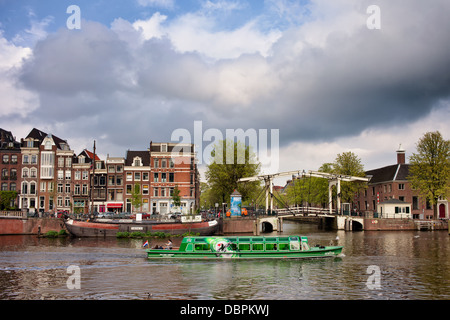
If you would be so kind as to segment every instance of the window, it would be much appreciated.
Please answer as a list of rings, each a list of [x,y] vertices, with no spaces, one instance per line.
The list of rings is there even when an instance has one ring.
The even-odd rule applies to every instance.
[[[253,251],[262,251],[264,248],[263,244],[261,243],[253,243],[252,246]]]
[[[81,186],[78,184],[76,184],[74,188],[74,195],[80,195],[81,190]]]
[[[279,245],[278,246],[280,251],[285,251],[289,250],[289,244],[287,243],[279,243]]]
[[[210,249],[210,245],[206,243],[195,243],[195,247],[194,245],[195,251],[209,251]]]
[[[66,184],[65,187],[65,191],[66,193],[70,193],[71,191],[71,185],[70,184]]]
[[[62,207],[63,205],[63,198],[62,197],[58,197],[57,200],[57,205],[58,207]]]
[[[64,158],[62,157],[58,157],[58,167],[64,167]]]
[[[29,175],[29,169],[27,168],[23,168],[22,171],[22,176],[23,178],[27,178]],[[3,177],[3,172],[2,175]]]
[[[35,182],[31,182],[30,185],[30,193],[31,195],[35,195],[36,193],[36,184]]]
[[[149,173],[147,172],[143,172],[142,175],[142,180],[145,181],[149,181]]]
[[[9,155],[3,155],[2,160],[3,164],[8,164],[9,162]]]
[[[8,184],[6,183],[2,183],[1,186],[1,191],[8,191]]]
[[[169,174],[169,182],[172,182],[173,183],[175,179],[174,178],[174,174],[175,173],[171,172]]]
[[[155,168],[159,168],[159,159],[155,159],[154,162],[154,166]]]
[[[32,155],[31,158],[31,164],[37,164],[37,155]]]
[[[23,155],[23,162],[22,160],[23,164],[28,164],[29,162],[29,156],[27,155]]]
[[[33,148],[34,146],[34,141],[30,140],[28,140],[26,144],[28,146],[26,147]]]
[[[66,159],[66,167],[71,167],[72,162],[72,158],[68,157]]]
[[[37,176],[37,170],[36,168],[32,168],[30,171],[30,175],[32,178],[36,178]]]
[[[78,159],[79,164],[84,164],[85,162],[85,157],[83,156],[79,156]]]
[[[106,177],[104,176],[100,176],[100,180],[99,178],[100,184],[98,185],[102,186],[106,186]]]
[[[418,210],[419,208],[419,201],[417,196],[413,196],[412,201],[413,208],[411,209],[415,210]]]
[[[87,195],[88,193],[88,186],[87,184],[83,184],[82,187],[82,193],[83,195]]]
[[[62,170],[58,170],[58,180],[63,180],[64,176],[64,171]]]
[[[46,190],[46,182],[41,182],[40,185],[40,190],[41,192],[45,192]]]
[[[134,180],[136,181],[140,181],[141,179],[141,173],[139,172],[135,172],[134,175]]]
[[[161,144],[161,152],[167,152],[167,144]]]
[[[45,150],[51,150],[52,146],[52,145],[51,141],[47,140],[45,143]]]
[[[10,186],[10,191],[16,191],[16,183],[11,183]]]
[[[159,179],[159,174],[158,173],[154,173],[154,182],[160,182],[158,181]]]
[[[84,180],[88,180],[89,175],[88,171],[83,171],[82,174],[82,179]]]
[[[276,251],[277,249],[277,244],[275,243],[266,243],[266,250],[272,251]]]
[[[17,164],[17,159],[18,159],[17,155],[12,155],[11,158],[11,163],[13,164]]]
[[[167,163],[166,159],[162,159],[161,162],[161,166],[162,168],[166,168]]]
[[[108,168],[108,172],[111,173],[115,173],[115,166],[113,165],[109,165]]]
[[[65,179],[67,180],[71,180],[71,170],[66,170],[65,173]]]
[[[54,153],[52,152],[41,152],[41,178],[46,179],[53,179],[54,175]]]
[[[135,157],[133,160],[133,166],[139,167],[142,166],[142,159],[139,157]]]
[[[143,195],[148,195],[149,193],[149,186],[147,185],[143,185],[143,193],[142,191]]]
[[[24,182],[22,184],[22,194],[28,194],[28,183]]]
[[[154,188],[154,196],[157,197],[158,197],[158,188]]]
[[[166,189],[165,188],[161,188],[161,197],[165,197],[166,195]]]
[[[57,185],[57,192],[59,193],[63,193],[63,183],[62,185],[61,183]]]
[[[67,197],[65,199],[65,207],[70,207],[70,199],[71,198]]]
[[[131,194],[132,192],[132,185],[128,184],[126,186],[126,194]]]
[[[116,201],[123,201],[123,190],[116,190]]]
[[[123,166],[121,165],[117,165],[116,170],[117,173],[119,173],[123,172]]]
[[[131,172],[127,172],[126,177],[126,181],[133,181],[133,174]]]
[[[115,184],[115,176],[109,176],[108,179],[108,186],[114,186]]]
[[[174,166],[174,160],[171,158],[169,161],[169,166],[170,168],[174,168],[175,164]]]
[[[402,184],[398,184],[398,189],[401,190],[405,190],[405,184],[401,183]]]
[[[161,182],[167,182],[167,177],[166,179],[167,175],[166,173],[161,173]]]
[[[122,176],[116,176],[116,185],[118,186],[122,186],[123,182],[122,180]]]
[[[4,168],[2,170],[2,179],[7,179],[8,177],[8,169]]]
[[[238,246],[240,251],[249,251],[250,249],[250,243],[239,243],[239,245]]]

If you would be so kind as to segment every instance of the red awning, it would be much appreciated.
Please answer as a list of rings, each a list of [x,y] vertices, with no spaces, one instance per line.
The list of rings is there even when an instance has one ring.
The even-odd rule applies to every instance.
[[[107,204],[107,208],[122,208],[123,204],[122,203],[119,203],[115,204]]]

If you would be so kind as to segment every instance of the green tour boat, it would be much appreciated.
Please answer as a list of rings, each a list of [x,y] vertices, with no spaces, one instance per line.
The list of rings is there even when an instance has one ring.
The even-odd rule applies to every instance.
[[[313,258],[334,257],[340,254],[343,248],[342,246],[309,246],[307,237],[290,235],[291,236],[267,237],[260,236],[216,237],[184,237],[179,248],[154,248],[145,250],[149,259],[166,259],[170,258],[181,259],[246,259],[279,258],[283,259],[288,258]]]

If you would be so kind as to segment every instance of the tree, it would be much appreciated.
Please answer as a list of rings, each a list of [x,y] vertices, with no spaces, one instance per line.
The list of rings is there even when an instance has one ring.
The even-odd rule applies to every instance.
[[[139,209],[142,205],[142,197],[140,189],[140,185],[137,183],[135,183],[134,187],[131,193],[131,203],[134,208],[137,211],[139,211]]]
[[[257,190],[259,183],[258,181],[243,183],[237,183],[240,178],[255,176],[259,174],[260,164],[256,159],[256,155],[251,151],[249,146],[245,146],[243,143],[226,140],[222,140],[215,144],[211,154],[213,161],[208,166],[205,174],[211,193],[208,198],[219,203],[230,202],[230,195],[235,189],[241,193],[243,202],[247,200],[251,200]]]
[[[450,141],[444,139],[439,131],[434,132],[428,132],[417,142],[417,153],[413,153],[410,159],[410,164],[408,180],[411,182],[411,187],[418,190],[420,195],[427,199],[434,206],[434,219],[438,219],[437,206],[437,201],[440,197],[444,197],[450,192]]]
[[[355,154],[352,152],[345,152],[341,154],[338,154],[332,166],[332,173],[354,176],[359,177],[365,177],[365,173],[363,164],[361,163],[361,159]],[[353,202],[354,197],[355,193],[359,191],[364,186],[364,182],[341,182],[341,198],[343,202],[347,202],[349,203]]]
[[[181,205],[180,188],[179,190],[178,185],[176,185],[173,191],[172,199],[174,207],[180,207]]]
[[[15,205],[14,201],[17,197],[17,191],[0,191],[0,210],[8,210],[15,209],[15,206],[11,206],[11,204],[14,204]]]

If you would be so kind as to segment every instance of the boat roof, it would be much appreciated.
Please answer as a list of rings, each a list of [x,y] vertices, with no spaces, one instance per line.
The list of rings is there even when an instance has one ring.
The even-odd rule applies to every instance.
[[[241,236],[224,236],[206,237],[191,236],[183,238],[183,242],[197,242],[206,241],[209,239],[225,239],[230,241],[247,242],[255,242],[286,241],[297,240],[307,241],[307,237],[303,236],[296,235],[276,236],[247,236],[243,235]]]

